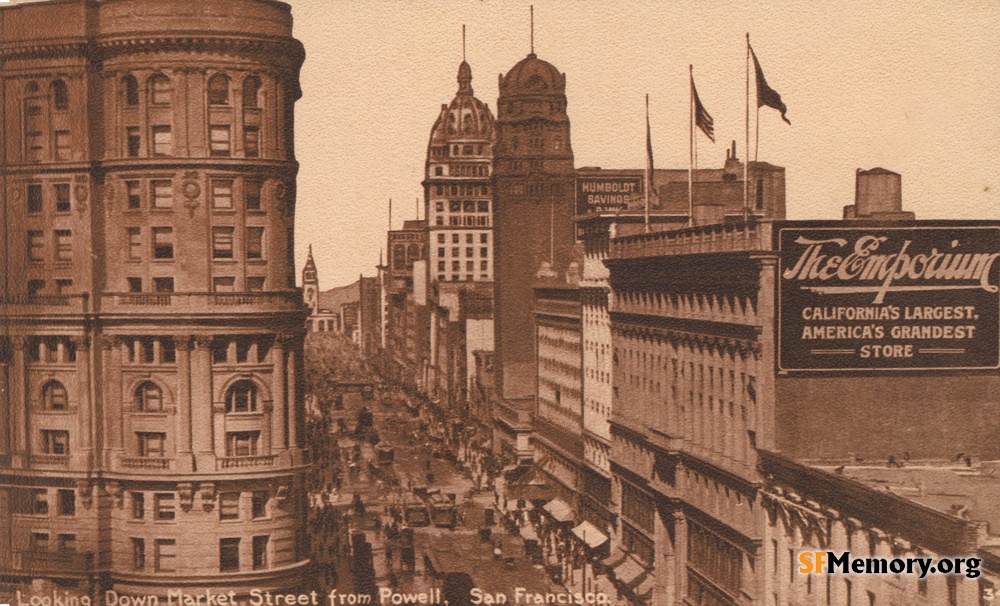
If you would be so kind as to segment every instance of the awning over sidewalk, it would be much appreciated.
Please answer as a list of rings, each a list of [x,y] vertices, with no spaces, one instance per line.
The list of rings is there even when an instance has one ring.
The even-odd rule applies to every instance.
[[[605,543],[609,538],[598,528],[588,521],[584,521],[572,529],[572,532],[586,544],[590,548],[595,548]]]
[[[573,512],[569,505],[560,499],[557,498],[550,501],[544,505],[543,509],[556,520],[560,522],[568,522],[573,520]]]
[[[644,567],[632,556],[628,557],[614,568],[614,576],[619,582],[625,585],[630,585],[645,573]]]

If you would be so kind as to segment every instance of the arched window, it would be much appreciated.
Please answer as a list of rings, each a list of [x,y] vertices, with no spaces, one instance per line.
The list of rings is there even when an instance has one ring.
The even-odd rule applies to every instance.
[[[125,99],[125,104],[128,106],[137,106],[139,103],[139,92],[137,79],[131,75],[126,75],[122,81],[122,87],[124,91]]]
[[[250,76],[244,79],[242,87],[242,104],[244,109],[256,109],[260,107],[259,94],[261,86],[261,80],[255,76]]]
[[[136,389],[134,393],[134,404],[136,409],[143,412],[163,411],[163,405],[162,390],[155,384],[149,381],[140,384]]]
[[[253,382],[246,380],[242,380],[235,383],[228,391],[226,399],[226,413],[232,413],[256,412],[257,408],[257,388]]]
[[[149,82],[150,98],[151,103],[155,105],[169,105],[171,102],[172,92],[169,78],[162,74],[156,74],[150,78]]]
[[[208,99],[209,105],[229,105],[229,78],[224,74],[217,74],[208,81]]]
[[[53,380],[46,383],[42,389],[42,395],[43,407],[47,410],[65,410],[68,405],[68,399],[66,390],[61,382]]]
[[[68,90],[64,80],[54,80],[51,86],[54,108],[57,110],[64,110],[68,109],[69,100],[68,99]]]

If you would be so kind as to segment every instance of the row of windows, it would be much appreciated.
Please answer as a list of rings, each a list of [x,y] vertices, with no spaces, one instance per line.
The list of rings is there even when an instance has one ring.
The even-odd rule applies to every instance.
[[[231,80],[226,74],[220,73],[209,79],[207,89],[207,99],[209,105],[222,106],[230,106],[231,92]],[[147,89],[149,96],[149,102],[154,105],[170,105],[172,101],[172,87],[170,79],[164,74],[153,74],[147,81]],[[255,76],[247,76],[243,81],[241,86],[242,94],[242,105],[244,109],[259,109],[261,104],[260,100],[261,80]],[[126,75],[122,80],[122,89],[125,107],[131,107],[138,106],[140,99],[138,79],[132,75]]]
[[[453,196],[488,196],[488,186],[484,185],[477,185],[457,184],[445,185],[437,184],[435,188],[436,195],[440,196],[449,194]]]
[[[55,183],[50,187],[48,196],[43,195],[43,185],[39,183],[28,183],[26,190],[26,204],[28,213],[34,214],[43,212],[45,205],[45,199],[48,198],[49,202],[54,204],[54,210],[59,213],[68,213],[71,209],[70,183]]]
[[[257,456],[260,437],[260,431],[240,431],[236,432],[226,432],[226,457],[236,457]],[[61,456],[68,456],[70,452],[70,432],[66,430],[43,430],[41,432],[41,454]],[[164,458],[166,434],[155,432],[141,432],[136,434],[138,441],[138,456],[150,458]]]
[[[153,209],[169,209],[174,207],[174,192],[172,179],[153,179],[148,182],[148,188],[144,189],[140,180],[124,180],[125,187],[127,208],[131,210],[140,209],[147,206]],[[234,179],[213,179],[210,186],[210,199],[212,208],[220,210],[230,210],[234,208]],[[261,181],[247,179],[243,181],[243,205],[246,210],[261,210]],[[29,184],[29,210],[31,207],[30,185]],[[143,203],[144,193],[146,194],[146,204]],[[59,198],[57,194],[57,211]]]
[[[47,237],[43,230],[28,230],[27,235],[27,257],[30,262],[46,262],[46,242],[51,248],[51,260],[58,262],[67,262],[73,259],[73,248],[72,231],[65,229],[56,229]]]
[[[487,232],[479,234],[479,242],[483,244],[487,244],[489,239]],[[437,233],[437,241],[440,245],[446,242],[446,234],[442,233]],[[468,244],[474,244],[474,234],[468,233],[470,234],[465,234],[465,242]],[[452,243],[457,244],[460,242],[460,234],[454,233],[451,238]]]
[[[153,494],[151,516],[157,520],[173,520],[176,516],[175,504],[176,494],[168,492]],[[219,494],[219,520],[239,520],[241,515],[240,506],[243,493],[237,492],[224,492]],[[261,519],[268,517],[269,492],[264,490],[250,492],[250,519]],[[137,520],[146,519],[146,493],[135,491],[130,494],[132,503],[131,512],[132,518]]]
[[[477,212],[484,213],[490,212],[489,200],[481,200],[477,201],[471,200],[449,200],[449,212],[454,213],[464,212],[469,213]],[[444,212],[444,201],[437,201],[435,204],[435,209],[438,214]]]
[[[157,572],[176,572],[177,543],[175,539],[154,539],[153,570]],[[240,538],[222,538],[219,543],[219,571],[224,572],[234,572],[241,570],[240,559]],[[268,554],[269,536],[265,535],[252,536],[252,570],[266,569],[268,565]],[[147,564],[146,543],[144,538],[132,538],[133,569],[140,571],[146,570]]]
[[[214,157],[231,157],[233,149],[231,126],[224,124],[209,125],[209,154]],[[172,132],[170,125],[153,125],[148,136],[152,140],[151,156],[168,157],[174,155]],[[260,128],[255,125],[244,125],[243,130],[243,156],[249,158],[259,157],[260,149]],[[142,139],[141,128],[137,126],[128,126],[125,133],[127,153],[128,157],[142,157]],[[57,158],[59,147],[59,131],[56,132]]]
[[[484,151],[489,152],[489,146],[482,144],[468,144],[460,145],[456,144],[450,147],[448,145],[431,147],[431,153],[432,157],[447,157],[450,148],[453,156],[468,155],[482,155]]]
[[[455,227],[490,227],[491,215],[482,215],[476,216],[466,215],[464,216],[453,216],[449,217],[448,225]],[[443,216],[439,215],[435,217],[435,225],[442,226],[445,224]]]
[[[232,276],[217,276],[212,278],[212,293],[236,293],[236,278]],[[155,277],[150,280],[151,288],[150,292],[157,293],[175,293],[175,282],[173,277]],[[259,276],[247,276],[245,283],[245,292],[264,292],[266,278]],[[126,280],[129,293],[137,294],[145,292],[143,277],[127,277]]]
[[[479,257],[489,257],[489,247],[479,247]],[[474,257],[475,247],[465,247],[465,257]],[[439,247],[437,250],[437,257],[441,258],[446,256],[446,247]],[[456,257],[460,256],[460,247],[451,247],[451,256]]]
[[[48,515],[52,509],[49,490],[45,488],[30,489],[26,488],[13,488],[12,493],[12,505],[14,514],[31,515]],[[74,516],[76,512],[76,502],[74,489],[57,489],[55,493],[55,513],[59,516]]]
[[[151,227],[150,252],[152,258],[162,260],[174,258],[174,236],[172,227]],[[234,259],[234,246],[235,228],[226,226],[212,227],[212,259]],[[264,258],[264,227],[246,227],[245,238],[245,255],[247,260],[260,260]],[[142,229],[138,227],[126,227],[128,242],[128,259],[132,261],[142,261],[145,247],[142,238]],[[38,234],[42,232],[29,232],[29,260],[42,260],[31,254],[35,249],[32,243],[32,234]],[[57,260],[63,257],[56,256]],[[57,229],[57,242],[59,232]]]
[[[460,282],[458,281],[470,282],[474,281],[475,276],[472,274],[466,274],[462,275],[456,274],[451,274],[450,279],[451,282]],[[436,279],[440,282],[448,281],[446,274],[438,274]],[[480,274],[479,279],[484,281],[489,280],[489,274]]]
[[[475,261],[467,261],[465,265],[465,270],[471,272],[475,271]],[[452,271],[461,271],[461,262],[456,260],[457,261],[452,261],[451,268]],[[489,262],[484,260],[480,262],[480,271],[488,271],[489,267]],[[438,261],[438,271],[446,271],[446,261]],[[439,277],[440,281],[444,278]]]

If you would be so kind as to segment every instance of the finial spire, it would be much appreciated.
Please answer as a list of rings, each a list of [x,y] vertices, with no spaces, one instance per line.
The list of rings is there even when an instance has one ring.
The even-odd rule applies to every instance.
[[[530,54],[534,56],[534,37],[533,16],[533,5],[530,5]]]
[[[462,26],[462,46],[463,58],[463,62],[466,61],[466,27],[464,23]]]

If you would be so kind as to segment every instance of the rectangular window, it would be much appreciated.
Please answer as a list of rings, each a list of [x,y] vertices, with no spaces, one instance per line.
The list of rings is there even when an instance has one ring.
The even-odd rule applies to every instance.
[[[212,180],[212,207],[216,209],[231,209],[233,206],[233,180]]]
[[[160,339],[161,347],[161,363],[176,363],[176,345],[175,340],[171,337],[165,337]]]
[[[220,571],[225,572],[238,571],[240,567],[239,558],[239,552],[240,538],[224,538],[220,540]]]
[[[248,259],[263,259],[264,233],[264,227],[247,227],[247,237],[246,250]]]
[[[154,567],[156,572],[174,572],[174,561],[176,557],[176,540],[172,539],[156,539],[155,544],[155,551],[154,555],[155,561]]]
[[[174,279],[171,277],[158,277],[153,279],[153,292],[158,293],[170,293],[174,292]]]
[[[441,271],[445,271],[446,269],[446,261],[442,260],[438,262],[438,270]]]
[[[56,161],[69,161],[71,158],[71,144],[69,131],[63,130],[56,130],[55,135]]]
[[[166,434],[153,432],[140,432],[137,434],[138,442],[138,453],[140,457],[153,458],[165,458],[165,448]]]
[[[76,511],[75,506],[75,491],[70,489],[62,489],[58,491],[59,507],[59,515],[64,516],[74,516]]]
[[[27,187],[27,209],[29,213],[40,213],[43,209],[43,203],[42,184],[29,184]]]
[[[212,230],[213,259],[232,259],[234,246],[233,242],[234,234],[234,228],[230,227],[214,227]]]
[[[45,280],[39,280],[35,279],[28,281],[28,292],[29,296],[34,296],[40,294],[44,290],[45,286]]]
[[[68,261],[72,260],[72,235],[70,230],[57,230],[54,232],[55,238],[55,260],[60,261]]]
[[[33,492],[33,506],[32,513],[39,515],[47,515],[49,511],[48,498],[48,494],[46,489],[35,489]]]
[[[480,257],[484,257],[488,256],[488,247],[481,247],[480,250]]]
[[[173,239],[173,231],[171,227],[152,227],[153,259],[172,259],[174,256]]]
[[[474,249],[471,247],[467,247],[465,250],[465,256],[470,257],[472,257],[474,253]]]
[[[489,212],[489,202],[482,200],[477,202],[477,212]]]
[[[58,534],[58,544],[57,548],[59,552],[66,553],[74,553],[76,550],[76,534]]]
[[[70,189],[70,185],[67,183],[61,183],[54,186],[56,197],[56,212],[68,212],[71,210]]]
[[[225,157],[230,156],[231,151],[230,134],[230,127],[227,125],[212,125],[210,128],[210,155],[214,157]]]
[[[253,560],[252,564],[254,570],[266,569],[268,565],[267,553],[269,540],[269,536],[253,536]]]
[[[143,538],[131,538],[132,548],[132,565],[134,570],[145,570],[145,543]]]
[[[240,492],[228,492],[220,494],[220,501],[219,510],[220,520],[235,520],[239,519],[239,510]]]
[[[31,130],[25,133],[26,143],[26,160],[29,162],[40,162],[43,158],[43,139],[41,131]]]
[[[156,520],[171,520],[175,519],[175,495],[172,493],[155,493],[154,499]]]
[[[460,261],[456,260],[452,262],[452,271],[459,271],[461,266],[460,265]]]
[[[42,430],[43,445],[43,453],[55,455],[69,455],[69,432],[64,430]]]
[[[244,182],[244,188],[245,208],[248,210],[260,210],[261,206],[261,191],[262,187],[259,181],[248,180]]]
[[[444,221],[442,216],[437,216],[435,219],[435,224],[441,226],[439,225],[444,225]]]
[[[48,551],[49,547],[49,537],[48,533],[40,533],[36,532],[31,534],[30,539],[30,549],[33,551]]]
[[[481,271],[487,271],[488,269],[488,261],[484,260],[480,262],[481,267]]]
[[[153,148],[154,156],[168,156],[172,155],[172,135],[170,126],[155,126],[152,128],[153,138]]]
[[[127,127],[127,151],[128,157],[138,157],[140,152],[141,140],[140,131],[139,127]]]
[[[441,244],[445,244],[445,234],[441,233],[440,232],[437,236],[437,242]],[[438,250],[442,250],[444,249],[440,249]],[[439,253],[442,254],[444,253]]]
[[[438,250],[438,255],[436,256],[443,257],[445,256],[445,248],[443,247],[439,247]]]
[[[30,230],[28,233],[28,259],[31,261],[44,261],[44,235],[42,231],[38,230]]]
[[[255,158],[259,156],[259,128],[255,126],[246,126],[244,129],[244,153],[246,158]]]
[[[246,290],[249,292],[263,292],[265,279],[264,277],[248,277],[246,284]]]
[[[450,200],[449,203],[449,212],[456,213],[461,212],[462,206],[461,201],[455,200]]]
[[[252,494],[252,516],[254,519],[265,518],[267,515],[267,506],[269,499],[269,495],[268,491],[264,490],[262,491],[254,491]]]
[[[474,261],[467,261],[466,264],[466,271],[474,271]]]
[[[226,440],[227,456],[233,457],[248,456],[253,456],[257,455],[257,448],[259,432],[255,431],[250,431],[246,432],[230,432],[226,434]]]
[[[140,492],[131,492],[132,510],[132,519],[144,519],[144,493]]]
[[[460,239],[460,238],[459,234],[452,234],[452,242],[456,244],[459,243]]]
[[[138,293],[142,292],[142,279],[138,277],[127,277],[128,288],[128,292],[133,293]]]
[[[484,244],[488,243],[488,234],[484,233],[480,235],[480,243]]]
[[[136,180],[129,180],[125,182],[127,194],[127,207],[130,209],[139,209],[141,205],[141,196],[140,181]]]
[[[141,260],[142,254],[141,229],[138,227],[127,227],[129,259],[132,260]]]
[[[451,252],[451,256],[455,257],[459,256],[459,247],[452,247]]]
[[[171,180],[153,180],[151,183],[151,190],[153,201],[152,208],[173,208],[173,189]]]
[[[235,277],[213,277],[213,292],[222,293],[230,293],[235,291]]]
[[[476,212],[476,202],[468,200],[463,203],[463,211],[469,213]]]

